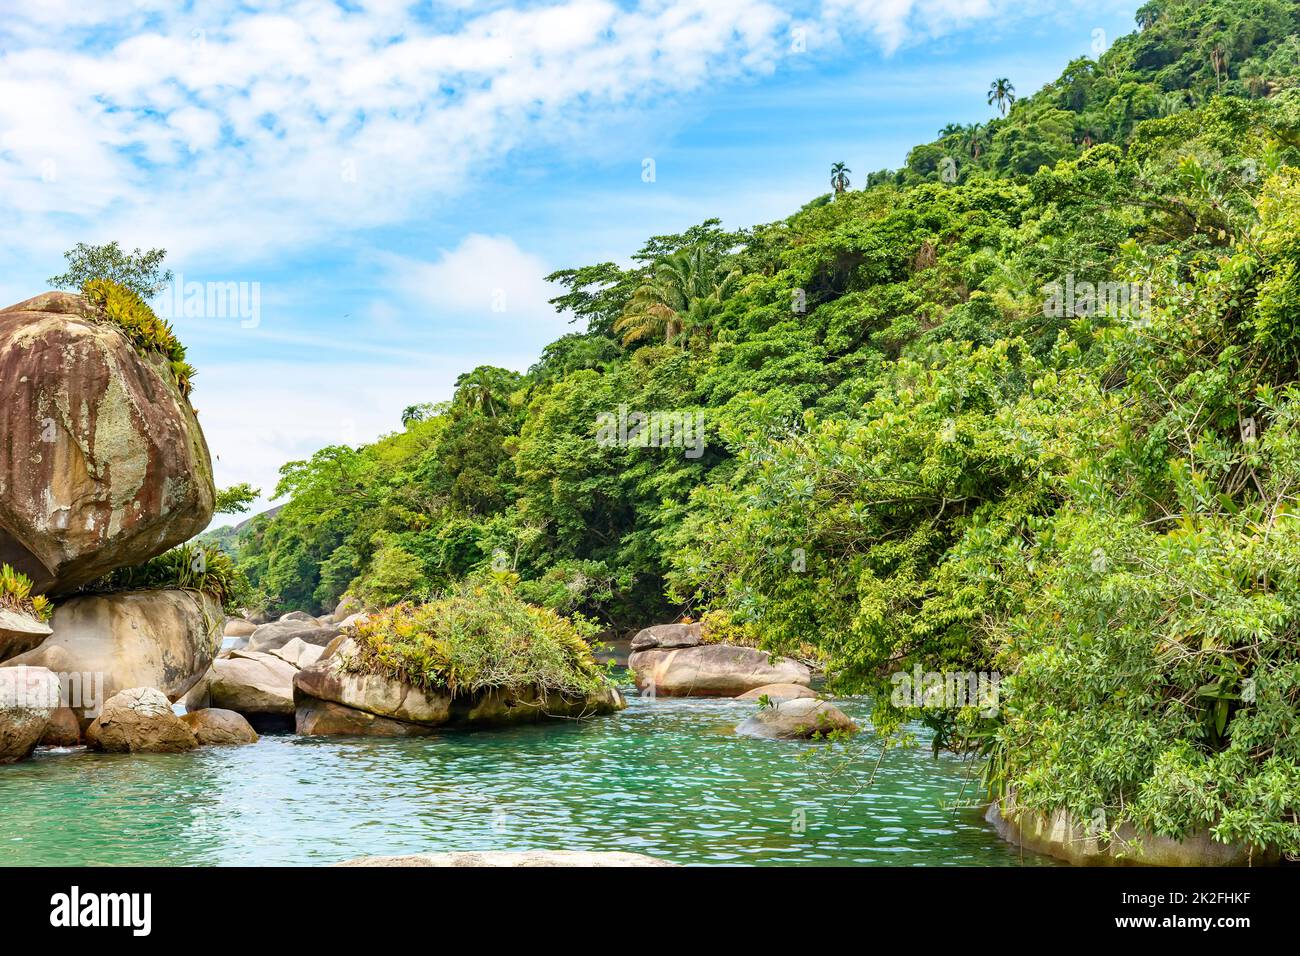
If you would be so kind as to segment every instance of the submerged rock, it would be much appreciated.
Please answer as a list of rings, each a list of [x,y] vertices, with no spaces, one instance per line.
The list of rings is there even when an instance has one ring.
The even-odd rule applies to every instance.
[[[341,867],[671,867],[679,864],[636,853],[613,851],[575,851],[530,850],[526,851],[493,851],[434,853],[391,856],[362,857],[335,864]]]
[[[811,698],[800,698],[783,700],[771,707],[763,707],[736,727],[736,734],[774,739],[807,739],[837,731],[853,733],[859,729],[854,721],[829,702]]]
[[[180,699],[209,669],[220,646],[221,609],[211,598],[176,589],[80,596],[60,603],[52,619],[53,634],[38,647],[1,664],[0,668],[22,665],[41,666],[60,674],[103,675],[102,696],[83,687],[81,695],[69,701],[84,722],[94,717],[105,700],[127,688],[153,687],[173,701]]]
[[[198,741],[192,729],[174,713],[166,696],[155,688],[129,688],[110,698],[105,704],[102,713],[90,724],[85,735],[87,743],[94,748],[108,752],[153,753],[173,753],[191,750],[198,746]]]
[[[35,592],[65,593],[119,567],[139,564],[201,532],[212,518],[215,494],[210,455],[193,409],[177,387],[164,357],[141,355],[116,326],[98,319],[96,310],[80,295],[52,291],[0,310],[0,432],[5,438],[0,454],[0,558],[32,579]]]
[[[39,743],[60,703],[60,685],[57,676],[45,667],[19,667],[0,669],[0,764],[11,763],[28,757]]]
[[[200,745],[239,745],[257,742],[259,738],[254,729],[244,717],[234,711],[216,708],[205,708],[183,714],[180,719],[190,727]]]
[[[639,689],[653,688],[655,695],[672,696],[715,696],[732,697],[766,685],[782,683],[808,685],[812,678],[808,667],[786,657],[772,658],[768,653],[744,647],[716,644],[634,651],[628,659]]]

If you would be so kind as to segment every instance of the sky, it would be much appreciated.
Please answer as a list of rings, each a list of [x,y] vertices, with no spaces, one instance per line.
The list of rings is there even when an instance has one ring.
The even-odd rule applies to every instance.
[[[782,219],[827,190],[831,163],[847,162],[855,187],[873,170],[899,167],[911,146],[930,141],[945,123],[983,121],[995,114],[984,98],[991,79],[1006,75],[1023,97],[1057,76],[1071,58],[1096,54],[1133,27],[1134,0],[800,0],[666,0],[408,3],[403,0],[160,3],[149,0],[0,0],[0,304],[39,295],[77,242],[165,248],[178,281],[154,305],[170,319],[199,371],[192,398],[213,455],[218,486],[248,481],[270,498],[281,466],[331,444],[360,444],[398,428],[403,407],[450,397],[457,374],[484,363],[526,371],[547,343],[576,327],[546,303],[560,291],[543,278],[556,269],[610,260],[625,264],[648,236],[679,231],[713,216],[732,229]]]

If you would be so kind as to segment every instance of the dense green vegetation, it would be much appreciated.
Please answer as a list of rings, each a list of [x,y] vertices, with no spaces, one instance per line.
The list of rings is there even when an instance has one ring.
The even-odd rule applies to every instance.
[[[1000,115],[984,125],[951,128],[854,192],[840,163],[828,194],[783,221],[729,233],[716,220],[648,242],[626,269],[606,262],[554,274],[581,329],[552,343],[526,375],[484,366],[462,376],[450,403],[408,408],[402,429],[364,448],[331,447],[285,467],[278,492],[288,503],[237,535],[241,564],[269,605],[318,611],[349,590],[375,606],[440,594],[487,567],[518,576],[516,595],[559,611],[580,611],[620,630],[687,613],[729,619],[776,651],[814,648],[834,689],[877,692],[879,728],[918,716],[938,730],[940,744],[982,754],[994,792],[1014,786],[1021,804],[1176,836],[1208,827],[1219,837],[1300,852],[1300,580],[1297,576],[1300,388],[1300,6],[1292,0],[1169,0],[1139,10],[1139,30],[1027,98],[1001,79],[988,92]],[[1001,708],[900,709],[889,701],[890,673],[922,669],[1001,672]],[[641,412],[704,417],[703,453],[622,429],[616,442],[598,440],[602,423]]]
[[[249,582],[228,554],[218,548],[194,540],[163,553],[139,565],[117,569],[79,589],[79,593],[112,593],[142,590],[179,589],[205,593],[229,612],[233,612],[249,599]]]
[[[591,626],[521,600],[508,585],[508,575],[489,574],[464,582],[445,597],[421,605],[401,604],[372,614],[352,630],[359,651],[346,662],[354,672],[382,674],[431,691],[442,691],[461,696],[484,690],[522,691],[535,688],[582,698],[605,687],[604,671],[591,655]]]

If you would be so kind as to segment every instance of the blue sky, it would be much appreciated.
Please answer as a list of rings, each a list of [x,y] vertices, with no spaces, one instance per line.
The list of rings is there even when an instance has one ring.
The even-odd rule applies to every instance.
[[[213,453],[219,485],[247,480],[271,492],[279,465],[334,442],[361,443],[393,429],[406,404],[445,399],[457,374],[484,362],[525,370],[546,343],[572,327],[548,307],[544,275],[556,268],[630,256],[648,235],[678,231],[713,215],[734,227],[779,219],[826,190],[830,163],[847,161],[856,186],[873,169],[899,166],[908,150],[949,122],[976,122],[993,115],[983,98],[990,79],[1005,74],[1025,96],[1058,74],[1067,62],[1130,30],[1136,2],[1008,4],[997,0],[814,0],[792,4],[730,0],[411,4],[398,1],[165,4],[58,0],[0,23],[0,298],[7,304],[35,295],[61,266],[61,252],[79,241],[167,247],[172,267],[188,282],[256,284],[258,315],[208,314],[173,318],[199,372],[194,398]],[[654,160],[654,182],[642,180],[645,160]]]

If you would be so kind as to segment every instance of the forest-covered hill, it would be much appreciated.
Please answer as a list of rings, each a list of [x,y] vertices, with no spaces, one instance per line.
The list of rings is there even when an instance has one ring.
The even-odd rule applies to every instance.
[[[1300,528],[1294,516],[1300,469],[1300,2],[1171,0],[1139,9],[1137,29],[1099,57],[1070,62],[1059,79],[981,126],[948,128],[909,154],[904,169],[871,173],[865,189],[836,189],[782,221],[729,233],[715,220],[646,243],[627,270],[607,262],[555,273],[578,330],[552,343],[526,374],[485,366],[463,374],[449,403],[411,405],[394,433],[363,448],[331,447],[283,469],[284,508],[236,535],[239,560],[267,605],[318,611],[348,591],[375,605],[430,596],[479,571],[509,576],[526,599],[626,630],[688,612],[739,638],[819,658],[837,690],[879,691],[877,719],[886,730],[905,714],[889,703],[890,674],[903,669],[995,671],[1005,676],[996,714],[955,707],[914,712],[939,729],[942,743],[983,753],[994,787],[1015,786],[1019,802],[1174,835],[1209,826],[1221,837],[1300,852]]]

